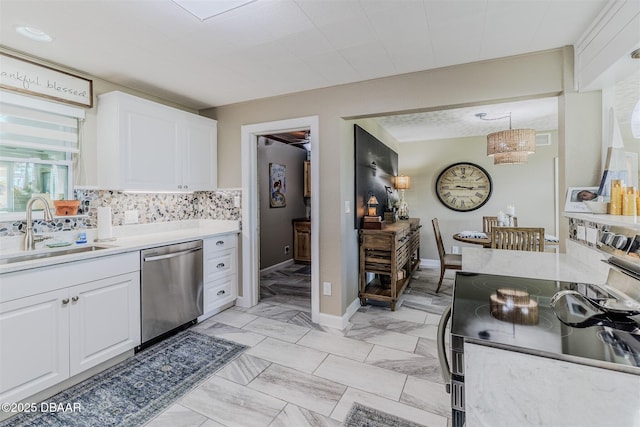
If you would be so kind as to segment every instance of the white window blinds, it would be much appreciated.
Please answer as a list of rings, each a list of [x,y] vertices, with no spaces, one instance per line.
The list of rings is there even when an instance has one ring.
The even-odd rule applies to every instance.
[[[60,107],[53,103],[22,97],[16,98],[3,93],[0,99],[0,141],[5,147],[24,148],[37,150],[58,151],[73,153],[78,153],[79,149],[78,133],[78,110],[83,117],[85,113],[81,110],[64,106]],[[44,110],[40,108],[49,108],[49,110]]]

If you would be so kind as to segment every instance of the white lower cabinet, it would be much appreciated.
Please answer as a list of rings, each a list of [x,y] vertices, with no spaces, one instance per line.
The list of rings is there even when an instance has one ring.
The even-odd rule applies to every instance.
[[[30,396],[127,351],[140,344],[140,299],[139,252],[135,253],[65,264],[51,268],[34,269],[2,278],[2,286],[7,288],[0,298],[0,402],[15,402]],[[45,279],[50,281],[43,285],[46,291],[30,295],[21,295],[17,289],[21,281],[24,285]],[[78,275],[85,274],[86,283],[78,283]],[[73,286],[60,286],[65,281]],[[120,274],[124,269],[130,272]]]
[[[70,375],[74,375],[105,361],[137,346],[140,342],[140,312],[139,273],[131,273],[105,279],[73,287],[69,295],[71,299],[69,330],[70,334]]]
[[[61,301],[67,297],[69,290],[63,289],[23,298],[0,304],[0,335],[2,342],[0,349],[0,402],[15,402],[55,384],[69,377],[69,310],[62,307]]]
[[[237,234],[233,233],[203,240],[204,258],[203,266],[204,270],[203,298],[204,304],[203,315],[197,320],[201,321],[233,305],[237,297]]]

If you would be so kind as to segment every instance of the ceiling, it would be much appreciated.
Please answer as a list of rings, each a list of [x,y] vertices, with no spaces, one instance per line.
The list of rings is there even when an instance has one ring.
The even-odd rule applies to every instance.
[[[606,5],[606,0],[259,0],[202,21],[171,0],[27,0],[0,0],[0,44],[4,47],[55,63],[195,109],[199,109],[388,76],[550,49],[575,44]],[[49,43],[36,42],[19,35],[15,29],[21,25],[35,27],[48,33],[54,40]]]
[[[0,0],[0,46],[57,64],[194,109],[200,109],[348,83],[561,47],[575,44],[607,5],[607,0],[258,0],[205,20],[199,20],[182,7],[190,5],[201,6],[208,2],[235,3],[229,0],[181,0],[181,6],[170,0]],[[488,119],[512,114],[513,128],[535,128],[538,132],[557,129],[557,98],[546,98],[500,104],[380,117],[376,119],[398,142],[477,136],[508,128],[508,120],[483,121],[474,115],[485,112]],[[19,35],[15,30],[20,24],[38,28],[52,36],[52,43],[36,42]],[[304,140],[303,133],[283,136],[294,143]]]

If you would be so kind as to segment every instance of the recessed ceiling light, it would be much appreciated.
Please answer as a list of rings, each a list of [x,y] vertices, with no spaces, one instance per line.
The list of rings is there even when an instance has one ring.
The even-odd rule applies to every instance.
[[[257,1],[258,0],[216,0],[212,1],[196,0],[172,0],[177,4],[184,9],[201,20],[203,21],[207,19],[227,12]]]
[[[36,41],[45,42],[50,42],[53,40],[51,36],[45,32],[39,29],[34,27],[24,26],[20,26],[15,29],[21,35]]]

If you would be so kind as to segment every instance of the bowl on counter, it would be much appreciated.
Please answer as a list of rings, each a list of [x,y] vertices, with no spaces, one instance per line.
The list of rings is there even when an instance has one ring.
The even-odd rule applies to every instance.
[[[585,204],[592,213],[597,214],[607,214],[608,202],[589,201],[584,201]]]

